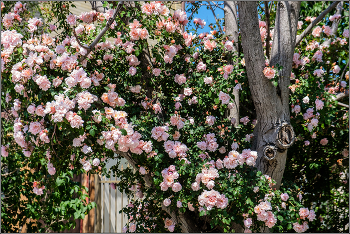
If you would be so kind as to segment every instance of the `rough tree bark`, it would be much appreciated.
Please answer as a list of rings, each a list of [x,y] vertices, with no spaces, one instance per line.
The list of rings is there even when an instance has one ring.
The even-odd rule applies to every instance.
[[[225,32],[228,36],[229,40],[233,40],[235,44],[234,45],[234,50],[235,54],[239,54],[239,52],[238,43],[238,28],[237,7],[237,2],[235,1],[225,1],[224,3],[225,25]],[[235,104],[234,108],[230,109],[229,111],[228,118],[230,119],[235,118],[236,120],[234,126],[237,127],[239,123],[239,91],[234,89],[233,91],[234,99],[234,104]],[[232,64],[232,60],[228,62]]]
[[[279,2],[277,6],[273,45],[272,45],[270,66],[278,64],[284,68],[279,72],[278,87],[274,86],[271,81],[266,78],[262,72],[265,66],[265,60],[262,42],[260,37],[259,22],[257,8],[257,2],[239,2],[240,23],[243,51],[246,65],[249,84],[257,115],[257,124],[254,131],[254,136],[252,149],[258,151],[257,168],[265,174],[269,175],[277,182],[276,187],[279,189],[285,167],[288,146],[284,149],[274,150],[274,159],[268,160],[264,155],[264,149],[270,145],[272,149],[277,149],[278,142],[276,140],[278,133],[278,128],[283,122],[290,123],[289,100],[289,91],[290,77],[292,66],[292,61],[295,45],[297,26],[297,21],[299,14],[300,2]],[[287,145],[293,142],[289,135],[285,139]]]

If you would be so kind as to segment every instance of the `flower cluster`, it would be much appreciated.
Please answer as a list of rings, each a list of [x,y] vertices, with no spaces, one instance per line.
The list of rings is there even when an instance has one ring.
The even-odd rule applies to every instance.
[[[176,170],[174,165],[172,165],[167,168],[166,168],[162,171],[163,181],[160,185],[162,191],[167,191],[169,187],[170,189],[171,187],[174,192],[179,192],[182,188],[181,184],[179,182],[175,182],[174,180],[179,178],[179,175],[177,171]]]
[[[166,141],[168,139],[169,135],[167,132],[169,129],[169,127],[167,126],[158,126],[153,128],[151,133],[152,133],[151,137],[156,140],[160,142],[161,141]]]
[[[183,120],[185,120],[178,115],[173,115],[173,117],[172,115],[170,119],[170,123],[172,126],[176,126],[178,130],[182,129],[184,127],[185,123]]]
[[[271,210],[272,209],[271,204],[270,202],[266,201],[262,202],[260,202],[260,204],[256,206],[255,205],[254,211],[257,215],[257,220],[262,221],[264,221],[266,226],[267,226],[270,228],[271,228],[276,224],[277,220]]]
[[[42,195],[43,193],[43,189],[45,189],[45,186],[44,185],[40,187],[39,182],[35,181],[33,183],[33,192],[37,195]]]
[[[110,84],[109,87],[108,93],[103,93],[103,95],[101,97],[102,101],[108,104],[114,108],[114,107],[119,106],[124,106],[125,104],[125,100],[123,98],[119,97],[118,93],[114,92],[115,86],[115,84]]]
[[[152,14],[157,15],[168,16],[170,11],[169,10],[164,4],[159,1],[155,1],[157,2],[152,2],[143,4],[142,7],[142,12],[149,16],[150,15]]]
[[[205,168],[202,169],[202,173],[197,174],[196,178],[196,182],[195,182],[191,185],[192,189],[192,190],[197,191],[200,189],[200,182],[202,182],[208,189],[212,189],[215,185],[214,179],[217,178],[219,178],[219,175],[217,169],[214,168],[216,167],[211,166],[209,169]]]
[[[265,67],[263,71],[264,75],[267,79],[273,79],[275,77],[276,71],[275,69],[269,67]]]
[[[257,158],[257,153],[256,151],[252,151],[249,149],[244,149],[241,154],[234,150],[229,152],[228,156],[226,156],[223,160],[224,166],[228,169],[233,169],[237,167],[238,165],[242,165],[245,163],[250,166],[254,166]]]
[[[219,146],[216,141],[218,141],[217,140],[214,133],[210,133],[206,135],[205,136],[205,141],[197,142],[197,145],[199,149],[204,150],[202,151],[208,150],[212,152],[215,152]]]
[[[185,153],[189,150],[188,149],[186,145],[178,141],[166,141],[165,143],[164,141],[164,146],[165,150],[169,155],[170,158],[176,158],[174,157],[184,158],[188,155]]]
[[[222,209],[226,208],[228,204],[228,198],[226,198],[224,194],[220,194],[220,193],[214,190],[209,190],[211,191],[204,190],[200,196],[198,197],[198,201],[200,206],[205,206],[207,210],[210,210],[216,206],[217,208]]]

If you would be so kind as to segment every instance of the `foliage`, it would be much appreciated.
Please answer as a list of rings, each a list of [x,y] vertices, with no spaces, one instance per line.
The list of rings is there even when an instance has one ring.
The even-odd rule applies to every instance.
[[[181,231],[181,226],[170,214],[190,216],[204,232],[233,232],[233,222],[245,226],[247,231],[259,231],[266,226],[277,232],[304,231],[310,226],[314,231],[341,230],[347,217],[342,218],[338,226],[328,220],[326,204],[339,199],[337,206],[343,208],[347,203],[348,190],[332,195],[341,186],[339,172],[346,173],[346,158],[340,166],[341,152],[348,144],[348,118],[343,118],[344,109],[336,105],[329,90],[344,91],[349,86],[336,90],[334,81],[340,74],[331,71],[337,63],[344,70],[348,55],[343,41],[339,41],[324,49],[323,62],[311,61],[316,50],[307,50],[304,43],[297,50],[311,59],[301,67],[294,63],[294,78],[290,100],[294,113],[299,102],[302,112],[313,106],[316,98],[324,100],[324,107],[305,121],[301,113],[292,115],[291,121],[299,139],[289,152],[289,161],[283,187],[276,190],[270,177],[254,169],[257,153],[249,149],[255,122],[252,103],[245,71],[243,56],[234,54],[226,36],[216,32],[195,36],[180,29],[187,24],[186,13],[178,11],[168,17],[167,5],[151,2],[158,7],[146,7],[137,2],[130,8],[122,8],[111,27],[89,55],[71,33],[74,25],[81,45],[90,45],[112,16],[113,10],[103,14],[94,12],[84,13],[79,18],[69,14],[69,2],[50,2],[41,10],[48,15],[43,22],[37,19],[28,20],[27,11],[18,13],[23,19],[19,22],[15,18],[6,31],[14,30],[24,36],[12,35],[12,40],[2,40],[2,91],[7,94],[2,96],[2,164],[2,174],[15,171],[1,180],[4,193],[2,212],[3,230],[18,231],[14,226],[24,217],[43,220],[47,226],[37,227],[31,224],[29,231],[63,230],[75,225],[73,221],[65,222],[70,218],[82,218],[95,204],[86,202],[85,188],[72,180],[73,176],[82,173],[106,173],[105,162],[110,158],[126,157],[138,170],[119,170],[117,165],[111,168],[121,181],[119,189],[127,194],[132,201],[123,211],[128,215],[129,225],[124,231],[150,232]],[[247,113],[236,128],[226,114],[228,108],[235,108],[232,88],[240,89],[242,113]],[[303,216],[306,207],[328,222],[323,227],[312,212]],[[317,76],[312,72],[322,66],[330,75]],[[319,124],[309,132],[307,125],[316,117]],[[329,188],[319,188],[316,183],[323,183],[318,174],[328,182]],[[46,33],[63,30],[54,40]],[[328,142],[325,147],[318,142],[328,136]],[[309,102],[300,102],[309,93]],[[306,147],[302,140],[310,140],[310,145]],[[21,193],[27,200],[19,203]],[[233,59],[233,65],[228,65],[228,58]],[[4,8],[2,14],[8,13],[10,9]],[[342,33],[344,28],[342,23],[338,30]],[[15,220],[17,209],[22,211]],[[17,170],[27,165],[29,169]],[[135,191],[138,199],[132,199]],[[310,138],[315,132],[317,138]],[[331,172],[334,180],[330,181]],[[333,208],[335,214],[338,208]]]

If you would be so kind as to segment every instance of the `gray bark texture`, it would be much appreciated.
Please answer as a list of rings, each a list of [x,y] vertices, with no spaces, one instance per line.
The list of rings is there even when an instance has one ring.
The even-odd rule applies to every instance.
[[[272,45],[270,66],[278,64],[283,67],[279,74],[278,87],[273,86],[272,82],[264,76],[263,71],[265,64],[265,59],[260,35],[258,14],[257,9],[257,2],[239,2],[240,24],[243,50],[250,89],[257,114],[257,124],[254,130],[254,137],[252,149],[258,151],[258,158],[256,167],[265,174],[269,175],[277,182],[276,187],[279,188],[281,183],[282,177],[284,172],[287,154],[287,150],[277,151],[275,158],[271,160],[267,160],[264,156],[263,150],[268,145],[276,145],[276,134],[278,125],[284,122],[290,123],[289,102],[289,91],[290,77],[292,66],[292,61],[295,45],[297,26],[297,21],[299,16],[300,2],[279,2],[277,6],[273,45]]]
[[[229,40],[234,40],[234,53],[239,54],[237,43],[239,38],[238,35],[238,28],[237,7],[237,2],[235,1],[225,1],[224,3],[225,25],[225,32],[228,36]],[[234,126],[237,127],[239,123],[239,91],[237,90],[233,90],[232,94],[234,95],[234,108],[230,109],[228,117],[229,119],[234,118],[236,119]],[[230,64],[233,61],[229,61]]]
[[[340,19],[335,19],[332,24],[331,29],[332,29],[332,33],[335,37],[337,34],[337,30],[339,25]],[[342,14],[343,6],[343,2],[339,2],[336,8],[336,14],[337,14],[341,15]],[[326,46],[330,46],[330,45],[332,41],[332,39],[328,39],[324,44]]]

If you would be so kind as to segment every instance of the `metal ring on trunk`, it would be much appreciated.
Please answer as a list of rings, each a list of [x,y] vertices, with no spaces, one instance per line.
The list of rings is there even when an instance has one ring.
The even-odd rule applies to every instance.
[[[286,123],[282,123],[280,127],[278,128],[277,133],[278,131],[276,138],[276,144],[279,149],[283,149],[283,150],[287,149],[294,143],[295,139],[295,133],[293,127],[289,124],[285,122]]]
[[[277,148],[275,146],[271,145],[267,145],[267,147],[266,145],[263,151],[264,157],[268,160],[272,160],[276,157],[277,153]]]

